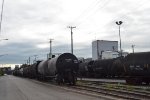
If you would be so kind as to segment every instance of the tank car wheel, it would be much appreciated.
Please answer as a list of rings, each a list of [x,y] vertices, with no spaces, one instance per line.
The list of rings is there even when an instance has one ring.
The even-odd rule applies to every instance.
[[[127,78],[126,81],[127,84],[134,84],[134,80],[131,78]]]
[[[72,85],[76,85],[76,79],[73,79],[72,84]]]
[[[136,85],[141,85],[142,83],[140,79],[138,78],[127,78],[126,81],[127,84]]]
[[[56,77],[56,81],[59,85],[63,83],[63,77],[62,79],[61,75],[57,74]]]
[[[150,82],[148,81],[144,82],[147,84],[145,85],[149,85]]]
[[[67,80],[70,85],[75,85],[77,78],[76,78],[74,73],[73,72],[69,72],[68,75],[68,76]]]
[[[46,79],[44,75],[42,77],[42,81],[45,81]]]

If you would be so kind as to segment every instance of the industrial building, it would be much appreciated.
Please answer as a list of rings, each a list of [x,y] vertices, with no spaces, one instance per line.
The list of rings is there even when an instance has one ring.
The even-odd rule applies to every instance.
[[[115,54],[118,52],[118,41],[114,41],[102,40],[95,40],[97,41],[93,41],[92,44],[92,58],[93,60],[102,59],[103,57],[102,56],[103,52],[110,51],[115,53],[111,53],[112,54],[116,53]],[[114,56],[117,57],[117,56],[118,55]]]

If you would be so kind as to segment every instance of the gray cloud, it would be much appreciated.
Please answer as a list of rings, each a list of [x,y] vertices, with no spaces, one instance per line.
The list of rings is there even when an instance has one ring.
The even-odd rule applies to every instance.
[[[9,41],[1,41],[0,44],[1,49],[0,50],[1,54],[9,54],[0,58],[0,63],[19,63],[23,62],[30,56],[35,55],[39,55],[39,59],[45,59],[46,55],[49,51],[49,40],[47,39],[54,38],[53,47],[53,52],[56,53],[70,52],[70,30],[66,27],[71,24],[75,25],[80,22],[80,24],[77,28],[73,30],[74,34],[74,54],[79,57],[91,57],[92,54],[91,45],[92,40],[96,37],[96,39],[109,40],[119,40],[118,31],[118,27],[114,22],[122,19],[123,23],[121,26],[121,32],[122,44],[123,50],[131,52],[131,46],[132,44],[136,45],[135,50],[136,52],[145,51],[149,51],[150,47],[149,45],[150,41],[149,39],[150,35],[149,27],[150,23],[150,7],[148,6],[149,2],[148,0],[142,0],[144,1],[138,0],[123,0],[119,1],[117,0],[113,0],[105,2],[99,1],[96,5],[98,6],[91,6],[90,3],[91,1],[86,0],[80,1],[81,0],[72,1],[62,0],[64,1],[58,0],[15,0],[11,1],[6,0],[5,2],[3,20],[2,27],[2,31],[1,38],[9,38]],[[86,10],[86,13],[81,13],[87,6],[89,11]],[[38,47],[39,45],[45,46],[47,47]],[[76,20],[73,21],[74,17]]]

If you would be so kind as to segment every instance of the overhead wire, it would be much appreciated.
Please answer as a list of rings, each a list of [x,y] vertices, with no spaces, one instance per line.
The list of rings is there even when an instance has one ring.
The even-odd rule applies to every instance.
[[[144,5],[146,1],[143,2],[140,0],[138,0],[142,2],[137,2],[139,3],[138,6],[137,6],[131,9],[134,9],[132,10],[131,10],[123,14],[118,13],[122,16],[117,16],[123,18],[124,17],[131,13],[135,13],[136,12]],[[133,10],[134,10],[134,11],[133,12]],[[116,17],[116,19],[117,19],[117,18]]]
[[[131,10],[127,12],[123,11],[125,12],[120,12],[123,14],[118,13],[115,17],[114,15],[111,19],[113,19],[113,20],[109,22],[104,24],[103,27],[104,27],[109,24],[115,21],[116,21],[121,18],[121,19],[124,18],[130,14],[133,13],[137,12],[145,3],[146,2],[148,1],[146,1],[142,2],[138,3],[140,2],[135,3],[139,5],[131,9],[135,9],[133,10],[135,11]],[[139,0],[139,1],[140,1],[141,0]],[[120,15],[122,16],[119,16]],[[117,16],[117,19],[116,17]],[[98,29],[99,29],[99,28],[98,27]]]
[[[77,24],[76,26],[78,26],[78,27],[84,23],[86,19],[87,19],[93,14],[100,11],[101,10],[106,7],[106,5],[111,1],[109,0],[102,0],[104,1],[99,2],[101,1],[97,1],[94,8],[92,8],[93,7],[88,7],[83,14],[79,15],[76,19],[75,22],[76,20]],[[143,4],[143,1],[142,3],[140,2],[139,6],[132,9],[136,9],[136,11],[130,11],[126,13],[123,12],[124,14],[123,13],[121,17],[127,16],[126,15],[137,11],[137,7],[138,9],[142,7],[142,5],[146,2],[145,0]],[[80,20],[82,17],[83,15],[84,19],[80,21]],[[118,16],[118,18],[114,18],[114,20],[116,20],[121,16]],[[97,4],[99,7],[100,8],[96,8]],[[93,10],[91,10],[88,9],[91,8]],[[108,24],[109,23],[105,24],[104,26]],[[86,12],[88,11],[88,13],[84,13]],[[95,9],[94,12],[93,9],[94,9]],[[140,1],[142,0],[138,0]]]
[[[78,16],[75,21],[77,22],[77,26],[78,26],[82,23],[88,18],[96,11],[98,10],[96,9],[100,9],[104,7],[105,3],[109,1],[110,0],[97,0],[97,1],[91,4],[88,8],[83,11],[83,13],[80,13],[82,14]]]
[[[101,10],[108,4],[109,0],[103,0],[103,2],[99,2],[96,6],[98,7],[95,7],[93,11],[92,11],[87,15],[86,15],[84,19],[79,22],[77,26],[79,26],[83,24],[86,20],[87,19],[89,18],[97,12],[99,12]]]
[[[89,5],[88,6],[86,9],[85,8],[83,12],[81,12],[81,14],[77,16],[74,20],[74,21],[78,20],[88,13],[89,13],[90,10],[94,7],[95,7],[98,2],[100,2],[100,0],[96,0]]]
[[[107,25],[111,23],[114,22],[119,19],[118,18],[123,18],[128,15],[132,13],[134,13],[137,12],[140,8],[143,7],[143,5],[145,5],[145,4],[147,1],[145,1],[143,2],[143,1],[139,0],[139,2],[137,1],[136,4],[133,5],[139,5],[135,7],[135,6],[132,8],[133,10],[131,10],[127,12],[126,11],[121,12],[122,14],[118,13],[119,15],[121,15],[121,16],[117,16],[117,18],[115,18],[116,16],[113,16],[113,18],[110,18],[113,19],[113,21],[110,20],[110,22],[106,23],[102,26],[105,27]],[[89,18],[91,14],[93,14],[96,13],[98,11],[102,10],[103,8],[105,8],[106,6],[109,3],[109,0],[105,0],[105,2],[103,2],[103,5],[99,6],[99,8],[96,8],[96,10],[94,10],[94,12],[91,13],[90,15],[86,15],[86,19],[83,20],[79,23],[78,24],[77,27],[81,26],[85,21],[87,18]],[[99,4],[96,4],[96,5],[99,5]],[[99,29],[99,28],[96,28]],[[95,29],[94,29],[95,32]],[[141,1],[141,2],[140,1]],[[97,2],[98,3],[98,2]],[[100,3],[100,2],[99,2]],[[102,3],[102,2],[101,2]],[[83,15],[82,16],[83,16]]]

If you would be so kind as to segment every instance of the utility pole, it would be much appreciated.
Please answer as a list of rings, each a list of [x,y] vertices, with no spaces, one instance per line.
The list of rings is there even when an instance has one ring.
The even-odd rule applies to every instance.
[[[55,39],[50,39],[49,43],[50,41],[50,49],[49,58],[53,57],[52,56],[52,41]]]
[[[27,59],[27,65],[29,65],[29,59]]]
[[[29,61],[28,64],[29,62],[29,66],[30,64],[30,56],[28,61]]]
[[[36,62],[36,59],[38,55],[32,55],[35,57],[35,61],[34,59],[33,63]]]
[[[73,31],[72,33],[73,28],[77,28],[72,26],[71,26],[67,27],[71,29],[71,52],[73,55]]]
[[[0,27],[0,35],[1,33],[2,22],[3,14],[4,2],[4,0],[2,0],[2,5],[1,10],[2,8],[1,13]]]
[[[26,65],[27,63],[28,65],[28,60],[24,60]]]
[[[135,45],[131,45],[133,53],[134,53],[134,49]]]

